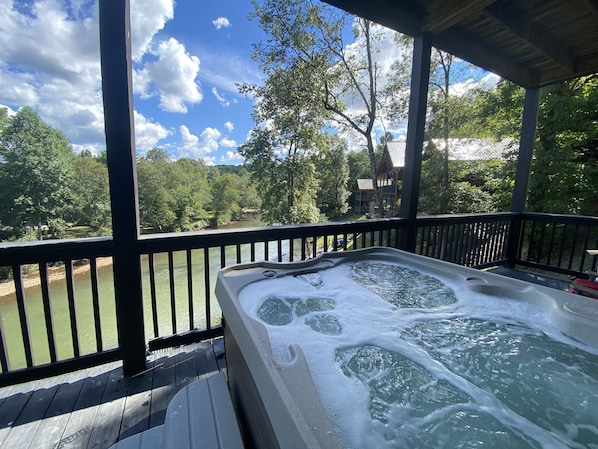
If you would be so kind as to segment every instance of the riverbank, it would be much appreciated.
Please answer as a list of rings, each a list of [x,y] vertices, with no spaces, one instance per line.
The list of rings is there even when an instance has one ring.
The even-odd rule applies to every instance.
[[[30,288],[41,286],[41,281],[39,271],[36,270],[36,272],[23,276],[23,285],[26,290]],[[65,279],[65,267],[63,266],[48,267],[48,275],[50,283],[63,280]],[[11,280],[0,282],[0,299],[10,296],[14,296],[15,292],[15,285],[12,279]],[[73,273],[75,276],[87,273],[90,271],[90,262],[84,264],[75,266],[73,268]],[[108,266],[112,264],[112,257],[103,257],[97,259],[97,267],[100,268]]]

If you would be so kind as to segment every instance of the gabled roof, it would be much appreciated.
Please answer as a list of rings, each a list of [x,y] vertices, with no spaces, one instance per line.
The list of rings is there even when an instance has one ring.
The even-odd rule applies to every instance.
[[[406,141],[393,141],[385,143],[385,149],[378,167],[377,172],[378,175],[384,174],[404,167],[405,161]]]
[[[527,88],[539,87],[556,82],[598,72],[598,2],[593,0],[355,0],[323,0],[349,12],[411,36],[430,35],[432,46],[451,53]]]

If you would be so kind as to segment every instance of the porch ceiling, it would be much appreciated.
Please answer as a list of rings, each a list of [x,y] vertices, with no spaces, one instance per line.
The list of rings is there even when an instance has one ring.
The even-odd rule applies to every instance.
[[[367,0],[323,0],[330,4],[413,37],[429,33],[432,39],[432,46],[446,51],[527,88],[539,87],[556,82],[598,72],[598,0]]]

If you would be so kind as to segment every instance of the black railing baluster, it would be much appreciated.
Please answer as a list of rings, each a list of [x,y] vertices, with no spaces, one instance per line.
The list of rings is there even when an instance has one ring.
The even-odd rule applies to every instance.
[[[567,237],[568,226],[567,222],[563,227],[563,231],[561,233],[561,241],[558,258],[556,266],[561,268],[565,249],[565,245]]]
[[[204,278],[205,290],[204,288],[205,301],[204,299],[205,309],[206,329],[209,330],[212,328],[211,317],[210,298],[211,300],[210,275],[210,267],[209,248],[203,248],[204,256]]]
[[[192,276],[193,272],[192,257],[192,253],[191,249],[186,249],[187,277],[188,304],[189,324],[189,330],[193,330],[195,328],[194,319],[194,308],[193,285],[193,278]]]
[[[0,319],[0,368],[2,373],[9,372],[11,368],[10,363],[8,357],[8,353],[6,345],[4,325],[2,319]]]
[[[541,263],[542,258],[544,253],[544,244],[546,231],[546,227],[548,223],[544,222],[541,223],[540,235],[540,239],[538,245],[537,263]]]
[[[80,350],[78,332],[76,308],[74,286],[73,267],[72,260],[65,260],[65,271],[67,287],[67,293],[71,332],[72,344],[74,357],[80,357]]]
[[[103,339],[102,334],[99,295],[97,268],[97,259],[93,256],[90,260],[90,275],[91,281],[92,303],[94,318],[94,323],[96,342],[96,349],[98,353],[103,351]]]
[[[573,242],[570,246],[570,250],[569,261],[567,267],[568,270],[572,269],[575,252],[575,249],[577,245],[577,241],[579,230],[579,224],[576,224],[574,228],[573,238]]]
[[[277,252],[278,262],[282,262],[283,260],[282,245],[282,241],[283,240],[279,239],[277,241]]]
[[[53,363],[57,361],[56,343],[54,326],[50,296],[48,272],[47,263],[40,263],[39,268],[42,296],[47,340],[50,357],[50,361]]]
[[[294,261],[294,239],[289,239],[289,261],[292,262]]]
[[[148,266],[150,282],[150,287],[152,322],[153,326],[154,338],[159,337],[158,310],[156,288],[155,273],[154,254],[149,252],[148,257]]]
[[[25,304],[25,297],[22,272],[22,268],[21,265],[13,265],[13,278],[15,285],[15,290],[19,315],[21,331],[27,367],[31,367],[34,365],[31,341],[30,326],[28,316],[27,308]]]
[[[552,260],[552,253],[553,251],[556,232],[557,227],[555,223],[551,223],[550,240],[546,262],[547,265],[550,265]]]
[[[242,262],[241,246],[242,245],[238,244],[236,246],[236,263],[239,264]]]
[[[171,321],[172,333],[175,334],[177,333],[177,309],[176,302],[175,285],[174,264],[173,255],[173,251],[168,251],[168,262],[169,284],[170,299],[171,317]]]
[[[250,245],[250,261],[253,262],[254,262],[256,257],[255,248],[255,242],[251,242]]]

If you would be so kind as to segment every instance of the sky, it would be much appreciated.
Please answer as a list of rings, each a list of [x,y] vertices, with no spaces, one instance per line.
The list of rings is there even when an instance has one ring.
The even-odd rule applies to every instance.
[[[250,0],[221,0],[214,2],[189,0],[131,0],[131,16],[136,147],[139,155],[154,147],[164,148],[172,159],[187,157],[204,160],[208,164],[238,164],[243,162],[235,149],[245,142],[254,125],[251,115],[254,99],[238,94],[237,83],[260,83],[264,76],[250,56],[252,45],[265,37],[256,22],[247,19],[252,7]],[[94,154],[105,149],[98,34],[97,0],[0,0],[0,107],[7,107],[11,115],[26,105],[32,107],[46,123],[63,132],[70,140],[76,153],[89,148]],[[404,125],[387,126],[397,135],[404,133]],[[388,48],[379,53],[385,57],[395,51],[389,39]]]

